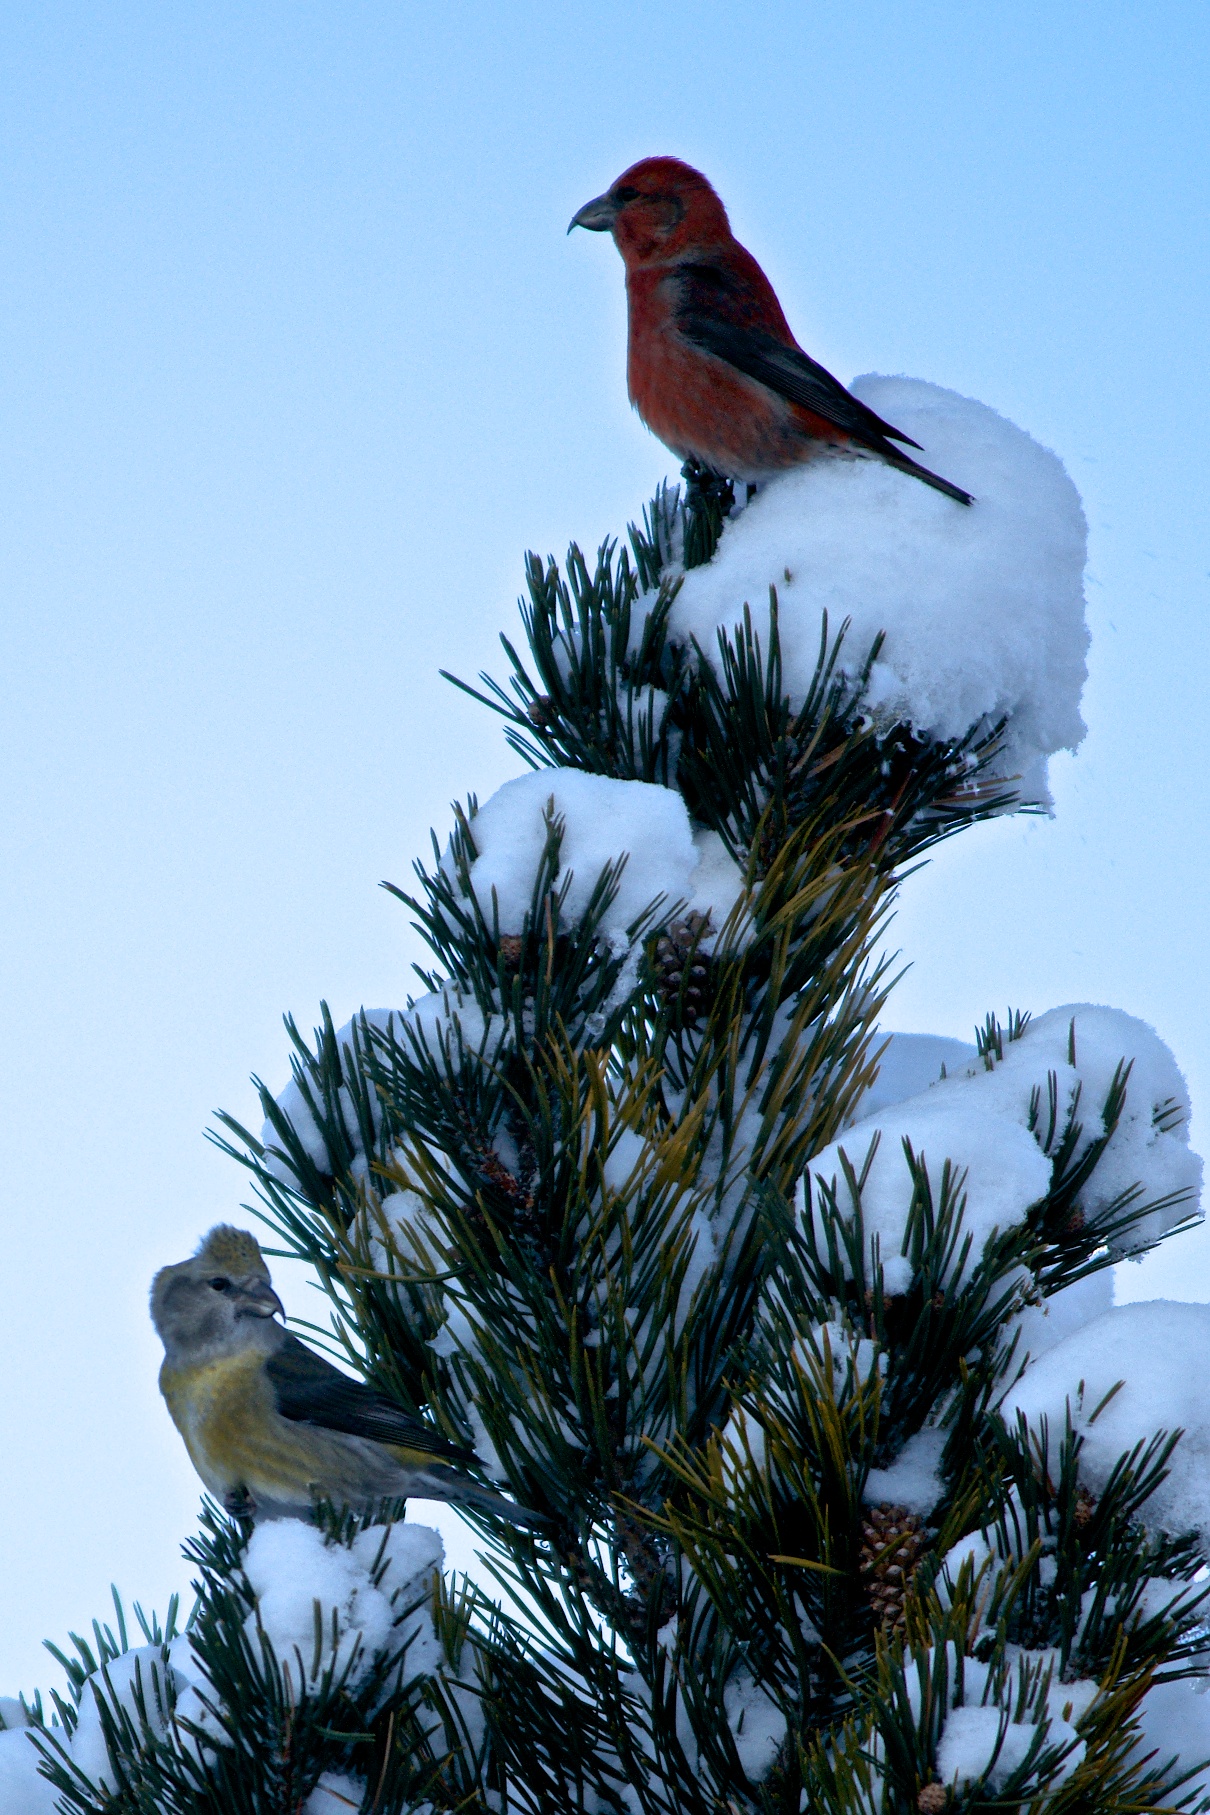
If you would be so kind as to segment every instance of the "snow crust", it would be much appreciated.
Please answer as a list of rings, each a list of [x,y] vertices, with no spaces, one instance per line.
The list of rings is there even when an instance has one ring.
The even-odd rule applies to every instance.
[[[662,786],[555,767],[509,780],[480,808],[470,827],[478,855],[470,870],[471,887],[489,927],[493,919],[493,893],[500,931],[517,934],[530,910],[552,813],[564,822],[557,882],[569,884],[564,911],[572,921],[582,918],[605,866],[626,859],[617,894],[601,924],[606,932],[624,933],[660,896],[669,910],[680,900],[689,909],[710,913],[717,932],[741,891],[742,875],[715,832],[695,831],[681,794]]]
[[[1043,1421],[1048,1420],[1050,1455],[1056,1459],[1070,1406],[1073,1426],[1084,1440],[1079,1463],[1080,1475],[1095,1495],[1101,1491],[1119,1458],[1161,1431],[1185,1431],[1168,1464],[1169,1473],[1143,1507],[1146,1524],[1174,1535],[1197,1531],[1204,1547],[1210,1545],[1210,1405],[1204,1384],[1210,1376],[1210,1305],[1158,1300],[1133,1303],[1110,1309],[1049,1349],[1031,1364],[1003,1401],[1002,1412],[1012,1422],[1020,1411],[1039,1438]],[[1106,1401],[1120,1381],[1122,1388]]]
[[[914,1186],[903,1143],[926,1165],[935,1202],[946,1159],[965,1174],[964,1231],[973,1237],[969,1265],[979,1257],[992,1233],[1016,1225],[1050,1188],[1052,1164],[1042,1146],[1051,1135],[1050,1102],[1054,1099],[1054,1132],[1061,1133],[1069,1117],[1079,1124],[1073,1163],[1107,1132],[1103,1113],[1119,1068],[1129,1066],[1125,1099],[1117,1124],[1080,1195],[1080,1207],[1088,1223],[1117,1210],[1137,1186],[1136,1204],[1154,1204],[1149,1213],[1112,1240],[1114,1256],[1141,1253],[1194,1209],[1201,1184],[1202,1161],[1188,1146],[1189,1103],[1185,1082],[1169,1050],[1149,1026],[1123,1012],[1081,1003],[1056,1008],[1030,1022],[1019,1039],[1004,1042],[1003,1056],[988,1069],[980,1059],[909,1098],[891,1102],[857,1122],[811,1162],[807,1181],[817,1200],[822,1186],[835,1190],[842,1208],[851,1203],[842,1154],[858,1177],[869,1163],[861,1205],[871,1257],[878,1244],[888,1293],[904,1291],[912,1272],[903,1250]],[[1064,1304],[1064,1317],[1090,1315],[1104,1307],[1087,1295]],[[902,1071],[910,1075],[917,1056],[931,1067],[933,1055],[906,1053]],[[1043,1342],[1042,1325],[1035,1319],[1031,1336]],[[961,1255],[953,1270],[962,1277]]]
[[[670,632],[716,657],[719,627],[735,629],[748,602],[759,631],[766,626],[770,585],[777,587],[786,686],[797,703],[804,697],[816,666],[823,613],[833,636],[849,620],[842,661],[850,676],[860,671],[879,632],[887,636],[871,676],[869,703],[875,712],[938,739],[958,738],[981,721],[1011,720],[1000,773],[1021,773],[1023,797],[1044,801],[1046,758],[1080,742],[1085,732],[1079,709],[1087,646],[1082,579],[1086,555],[1086,525],[1078,493],[1058,457],[988,406],[922,380],[871,375],[854,381],[853,392],[924,446],[920,461],[975,493],[969,509],[876,460],[827,455],[770,481],[747,508],[728,523],[713,561],[688,573],[672,609]]]

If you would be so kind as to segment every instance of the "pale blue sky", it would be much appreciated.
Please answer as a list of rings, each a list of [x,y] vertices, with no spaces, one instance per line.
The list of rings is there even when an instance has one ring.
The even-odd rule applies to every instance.
[[[909,884],[895,939],[913,965],[889,1022],[966,1036],[988,1008],[1100,999],[1145,1016],[1172,1044],[1209,1122],[1208,871],[1207,162],[1210,11],[1192,3],[648,5],[63,4],[50,0],[6,17],[2,115],[4,724],[0,896],[4,1116],[0,1693],[50,1680],[37,1644],[104,1613],[108,1582],[162,1607],[196,1514],[196,1483],[156,1394],[157,1346],[144,1312],[148,1276],[240,1205],[241,1177],[201,1137],[214,1107],[252,1114],[248,1072],[285,1078],[281,1014],[400,1002],[417,947],[378,879],[404,880],[455,795],[486,794],[516,768],[491,720],[437,680],[440,665],[473,675],[514,620],[522,554],[620,530],[672,464],[624,400],[622,270],[607,240],[563,233],[571,212],[640,154],[673,151],[708,171],[810,350],[844,378],[869,369],[923,376],[990,402],[1061,453],[1084,494],[1091,530],[1088,744],[1055,765],[1056,820],[981,829]],[[1196,1237],[1130,1276],[1129,1290],[1210,1297],[1210,1240]]]

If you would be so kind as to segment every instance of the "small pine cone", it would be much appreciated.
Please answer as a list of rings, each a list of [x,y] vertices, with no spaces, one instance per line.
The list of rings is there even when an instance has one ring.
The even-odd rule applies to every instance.
[[[526,706],[526,715],[534,726],[542,730],[553,723],[555,715],[553,701],[549,695],[539,695]]]
[[[655,948],[656,989],[665,1006],[674,1011],[679,1007],[683,1024],[691,1028],[709,1009],[711,994],[711,965],[708,955],[693,948],[709,929],[709,914],[690,913],[685,919],[671,922],[657,940]]]
[[[523,951],[523,940],[521,936],[504,934],[500,936],[499,945],[500,953],[504,960],[506,967],[511,970],[519,968]]]
[[[948,1800],[948,1791],[942,1783],[933,1782],[922,1786],[917,1798],[917,1808],[920,1815],[940,1815],[945,1808]]]
[[[1077,1491],[1076,1502],[1073,1513],[1074,1524],[1079,1528],[1087,1527],[1093,1518],[1096,1506],[1096,1500],[1086,1487],[1080,1486]]]
[[[1063,1226],[1063,1233],[1073,1235],[1082,1232],[1086,1224],[1085,1213],[1081,1207],[1077,1206],[1071,1212]]]
[[[921,1520],[901,1506],[883,1504],[866,1510],[863,1521],[860,1571],[867,1579],[867,1593],[877,1621],[891,1627],[902,1628],[904,1621],[904,1600],[917,1566],[928,1544]]]

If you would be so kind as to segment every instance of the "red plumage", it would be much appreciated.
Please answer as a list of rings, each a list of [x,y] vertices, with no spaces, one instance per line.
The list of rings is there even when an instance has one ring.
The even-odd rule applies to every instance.
[[[754,482],[811,459],[827,445],[872,454],[967,505],[971,495],[913,461],[896,443],[919,446],[860,402],[798,345],[762,267],[732,235],[725,207],[705,177],[676,158],[654,157],[632,165],[605,193],[581,209],[570,224],[612,233],[625,265],[629,313],[628,384],[631,401],[648,427],[680,457],[730,479]]]

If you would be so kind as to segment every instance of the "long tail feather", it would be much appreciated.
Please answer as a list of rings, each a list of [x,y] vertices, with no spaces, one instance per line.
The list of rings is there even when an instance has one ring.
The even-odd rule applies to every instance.
[[[971,494],[894,449],[882,451],[882,457],[895,468],[918,479],[964,505],[969,506],[975,501]]]
[[[452,1472],[448,1474],[430,1469],[421,1476],[414,1476],[408,1490],[410,1495],[442,1500],[456,1505],[461,1504],[485,1512],[519,1526],[535,1530],[544,1528],[548,1522],[540,1515],[529,1511],[492,1489]]]

